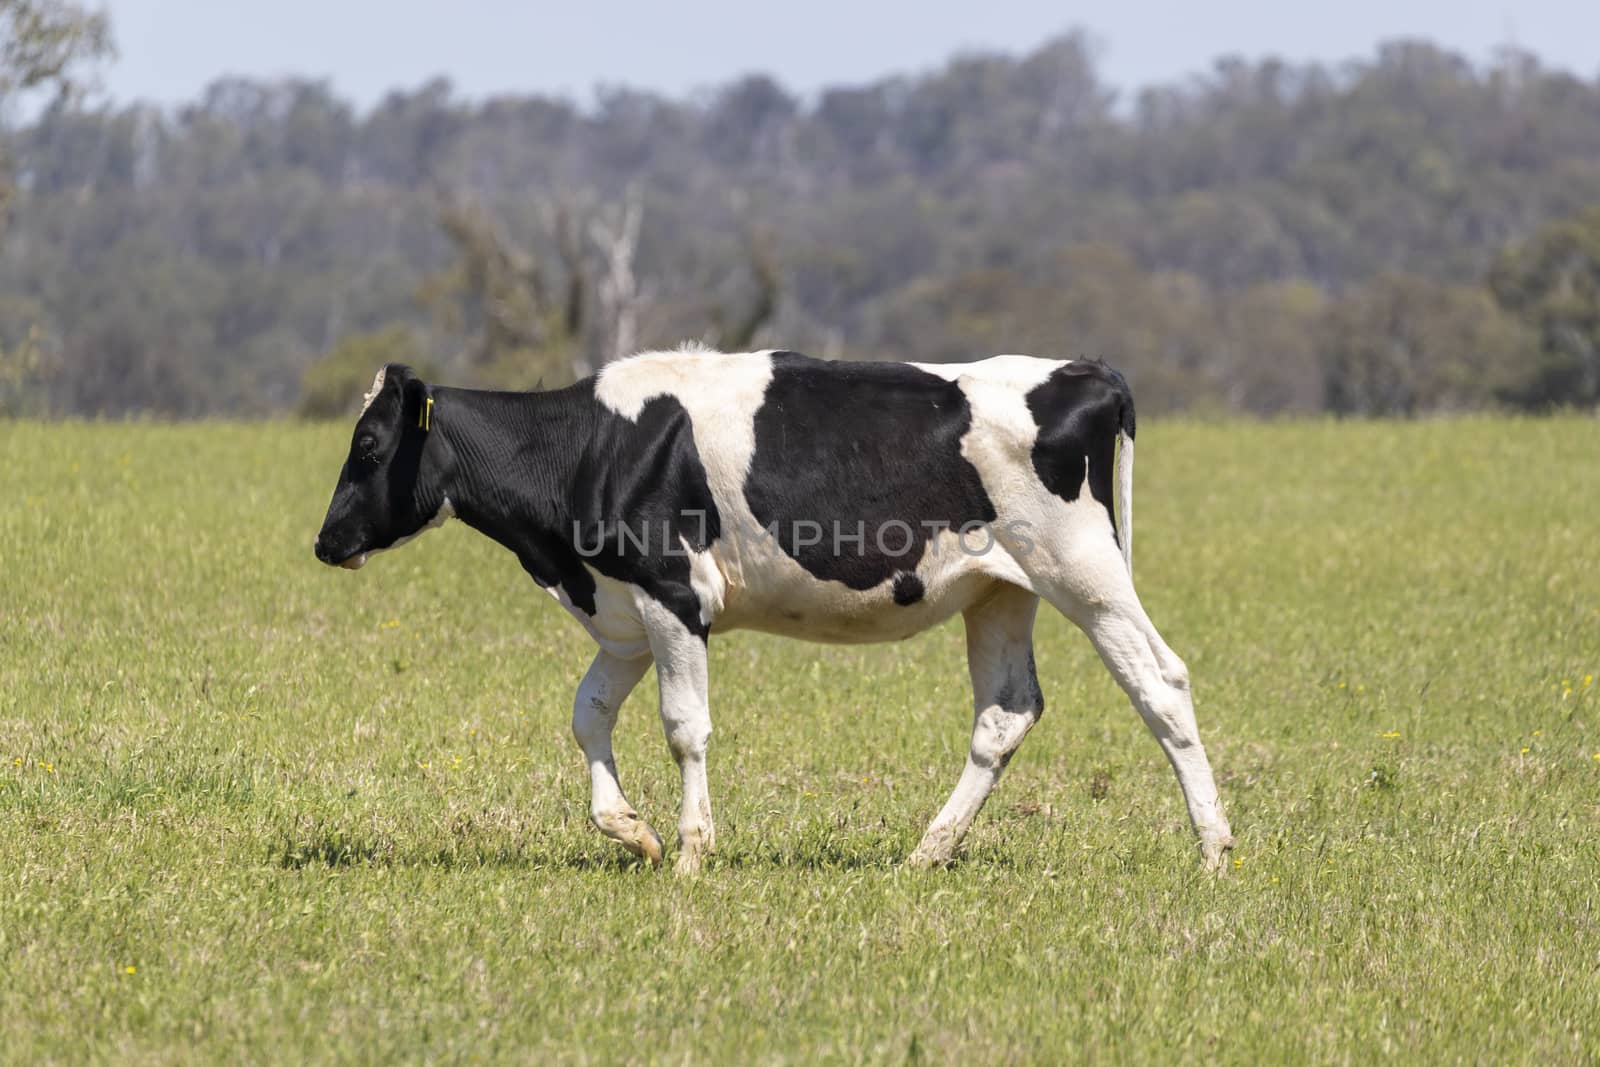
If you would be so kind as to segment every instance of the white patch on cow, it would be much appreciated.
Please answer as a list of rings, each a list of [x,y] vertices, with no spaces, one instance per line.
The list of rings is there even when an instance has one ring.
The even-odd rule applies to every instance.
[[[753,420],[772,377],[771,351],[732,354],[696,350],[645,353],[607,365],[596,378],[597,399],[627,419],[636,420],[645,404],[656,396],[672,396],[690,415],[698,452],[715,497],[740,496],[755,448]]]
[[[388,548],[391,550],[400,547],[414,540],[430,530],[436,529],[455,516],[455,510],[447,495],[442,501],[441,506],[432,518],[414,533],[398,539]]]
[[[721,614],[725,606],[726,580],[711,551],[695,552],[686,540],[680,536],[680,547],[689,556],[690,584],[701,607],[700,621],[707,626]]]
[[[597,377],[595,394],[602,403],[629,420],[637,420],[645,404],[654,397],[671,396],[685,408],[693,423],[697,450],[716,491],[719,482],[735,479],[741,488],[754,448],[753,418],[772,376],[771,352],[725,353],[688,349],[679,351],[644,353],[607,365]]]
[[[624,659],[634,659],[649,652],[649,643],[640,620],[638,598],[644,594],[637,587],[606,576],[583,564],[594,583],[595,611],[593,615],[573,603],[566,590],[559,584],[544,587],[546,592],[584,627],[586,631],[602,650]]]
[[[360,414],[364,415],[374,401],[380,394],[385,383],[386,375],[386,368],[380,368],[369,390],[363,397],[363,402]]]
[[[1125,588],[1131,589],[1121,555],[1110,534],[1106,505],[1093,497],[1089,483],[1089,461],[1085,456],[1084,475],[1073,501],[1056,500],[1055,509],[1059,515],[1059,538],[1064,544],[1058,551],[1066,558],[1058,563],[1059,573],[1052,574],[1052,584],[1073,589],[1088,603],[1096,604],[1108,601]]]
[[[1040,383],[1056,369],[1072,360],[1051,360],[1027,355],[1003,354],[968,363],[910,363],[909,365],[949,381],[958,381],[964,378],[1009,386],[1026,390]]]

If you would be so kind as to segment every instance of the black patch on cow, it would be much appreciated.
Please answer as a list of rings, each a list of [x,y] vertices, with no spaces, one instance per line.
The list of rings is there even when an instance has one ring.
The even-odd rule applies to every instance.
[[[1105,506],[1108,518],[1112,518],[1116,434],[1121,430],[1134,437],[1135,419],[1132,396],[1123,375],[1099,361],[1076,361],[1062,366],[1026,395],[1027,405],[1039,429],[1032,453],[1033,468],[1047,489],[1068,502],[1077,499],[1085,478],[1086,463],[1091,497]]]
[[[781,548],[813,576],[865,591],[915,568],[940,526],[954,528],[992,522],[996,513],[976,470],[961,454],[961,441],[971,424],[970,405],[957,384],[906,364],[819,361],[791,352],[773,353],[773,376],[754,420],[755,450],[744,488],[745,500],[761,527],[775,531]]]
[[[1008,675],[996,695],[996,704],[1003,710],[1037,715],[1042,713],[1044,706],[1044,698],[1037,679],[1036,664],[1031,646],[1028,651],[1024,673],[1020,676],[1014,673]]]
[[[540,393],[504,393],[437,389],[433,423],[453,454],[447,492],[459,518],[514,551],[526,571],[543,587],[559,585],[574,606],[592,616],[597,612],[595,583],[585,565],[608,577],[639,586],[704,639],[708,633],[690,582],[688,549],[703,551],[721,536],[721,521],[695,444],[690,417],[677,399],[663,394],[645,402],[636,421],[625,418],[597,400],[592,378],[565,389]]]
[[[901,573],[895,577],[893,588],[893,599],[896,604],[902,606],[908,606],[923,600],[925,593],[925,586],[919,576],[913,573]]]

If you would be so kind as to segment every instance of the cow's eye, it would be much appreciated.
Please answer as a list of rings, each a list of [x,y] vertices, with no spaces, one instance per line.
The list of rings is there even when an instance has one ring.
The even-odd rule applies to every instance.
[[[357,442],[359,451],[364,455],[369,456],[376,451],[377,445],[377,441],[374,435],[369,433],[361,435]]]

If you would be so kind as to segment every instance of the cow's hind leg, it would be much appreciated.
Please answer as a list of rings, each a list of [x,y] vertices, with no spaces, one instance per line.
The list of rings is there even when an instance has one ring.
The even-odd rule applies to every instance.
[[[649,655],[626,660],[602,650],[597,654],[579,686],[575,699],[572,723],[573,732],[588,761],[591,779],[591,819],[600,832],[622,844],[627,850],[659,866],[662,860],[662,843],[653,828],[641,818],[624,796],[617,774],[611,739],[621,705],[652,663]]]
[[[926,831],[919,846],[907,861],[914,866],[937,866],[949,862],[973,820],[996,785],[1009,759],[1043,712],[1043,698],[1037,682],[1031,636],[1039,597],[1014,585],[1000,585],[993,595],[967,609],[964,615],[970,673],[974,696],[975,718],[967,761],[955,790]]]
[[[708,651],[705,639],[690,632],[684,624],[664,609],[652,604],[646,611],[646,625],[657,668],[660,696],[660,711],[667,743],[680,770],[682,790],[678,835],[679,852],[674,869],[680,874],[698,873],[705,858],[714,851],[715,839],[706,769],[707,748],[712,729],[708,701]]]
[[[1103,520],[1082,525],[1037,559],[1033,577],[1048,600],[1088,635],[1106,665],[1161,746],[1178,779],[1206,867],[1216,870],[1234,843],[1195,718],[1187,666],[1166,644],[1141,606],[1125,564]]]

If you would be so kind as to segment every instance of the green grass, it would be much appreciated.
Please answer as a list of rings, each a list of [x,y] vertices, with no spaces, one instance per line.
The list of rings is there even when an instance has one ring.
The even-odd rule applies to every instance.
[[[1240,845],[1226,879],[1201,874],[1175,783],[1157,748],[1075,630],[1042,614],[1037,659],[1049,707],[949,871],[918,873],[897,866],[958,777],[970,719],[958,622],[903,645],[838,649],[739,633],[713,640],[713,783],[721,853],[698,881],[641,868],[587,826],[587,778],[567,728],[571,691],[590,657],[583,632],[525,578],[512,557],[457,523],[353,575],[318,566],[310,552],[348,431],[283,425],[0,426],[0,1060],[123,1061],[921,1062],[1269,1060],[1592,1061],[1600,1056],[1600,703],[1600,560],[1600,421],[1573,419],[1388,425],[1151,423],[1139,440],[1139,584],[1151,614],[1194,672],[1200,721]],[[617,759],[633,800],[661,830],[674,825],[677,787],[648,679],[623,711]]]

